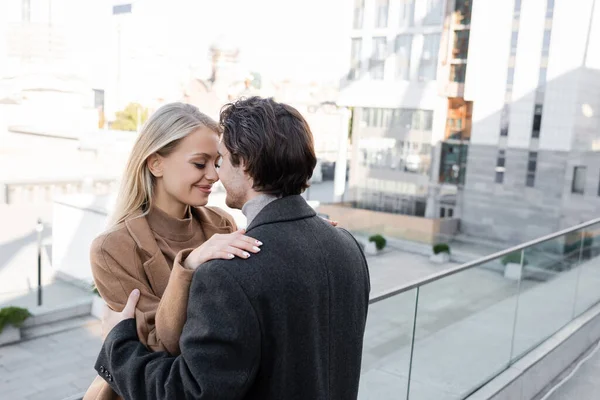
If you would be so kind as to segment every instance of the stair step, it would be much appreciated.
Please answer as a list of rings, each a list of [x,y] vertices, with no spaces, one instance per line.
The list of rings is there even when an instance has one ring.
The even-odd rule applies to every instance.
[[[99,320],[88,315],[58,321],[32,326],[27,328],[23,328],[21,332],[22,340],[29,340],[62,332],[93,324],[97,324]]]

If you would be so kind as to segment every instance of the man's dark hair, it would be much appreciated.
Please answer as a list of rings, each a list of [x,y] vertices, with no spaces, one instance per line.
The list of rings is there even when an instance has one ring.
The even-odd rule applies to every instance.
[[[276,102],[271,98],[252,97],[227,104],[222,109],[220,115],[220,124],[223,130],[223,143],[230,154],[232,165],[237,166],[243,161],[246,173],[254,180],[254,187],[256,191],[273,194],[280,196],[297,195],[303,192],[308,186],[316,165],[316,159],[312,133],[306,121],[296,109],[288,105]]]

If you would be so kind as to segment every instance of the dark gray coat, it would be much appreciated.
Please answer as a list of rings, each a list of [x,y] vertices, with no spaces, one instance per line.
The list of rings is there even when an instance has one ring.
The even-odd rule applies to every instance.
[[[249,235],[263,242],[262,251],[246,260],[216,260],[203,264],[195,273],[191,287],[186,323],[180,341],[182,356],[174,357],[162,352],[151,353],[137,340],[135,320],[122,321],[107,337],[96,364],[96,369],[118,393],[129,399],[248,399],[275,400],[356,399],[358,390],[363,337],[366,321],[370,286],[366,260],[354,238],[345,230],[333,227],[318,217],[301,196],[290,196],[272,202],[261,211],[246,231]]]

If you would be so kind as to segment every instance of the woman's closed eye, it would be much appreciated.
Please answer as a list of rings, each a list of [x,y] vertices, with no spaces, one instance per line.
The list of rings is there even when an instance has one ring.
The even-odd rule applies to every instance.
[[[193,163],[194,166],[199,169],[204,169],[206,165],[202,163]]]

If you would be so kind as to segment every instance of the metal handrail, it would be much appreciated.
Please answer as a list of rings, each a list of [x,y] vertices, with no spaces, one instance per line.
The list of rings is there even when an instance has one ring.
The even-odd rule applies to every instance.
[[[413,281],[390,290],[369,300],[369,304],[373,304],[413,289],[472,268],[476,267],[504,256],[556,238],[579,230],[595,224],[600,223],[600,217],[578,225],[550,234],[492,254],[447,270],[431,275],[423,279]]]

